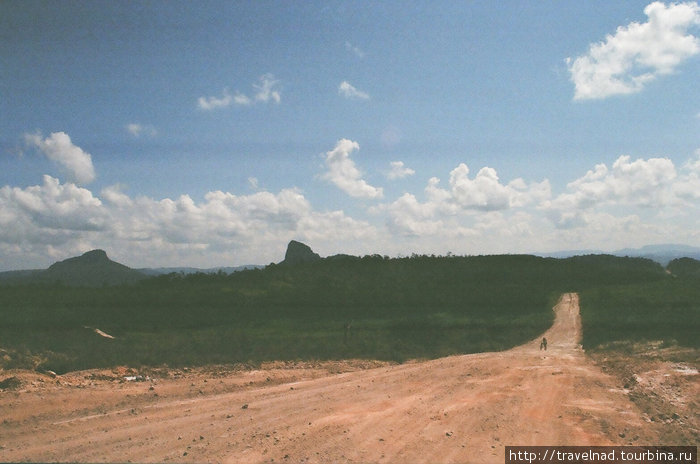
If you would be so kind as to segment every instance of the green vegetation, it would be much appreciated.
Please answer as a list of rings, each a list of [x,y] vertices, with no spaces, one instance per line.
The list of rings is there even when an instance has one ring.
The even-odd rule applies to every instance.
[[[588,289],[581,294],[581,307],[584,330],[584,347],[593,348],[617,342],[663,341],[667,345],[678,345],[696,348],[700,348],[700,275],[700,262],[685,257],[669,262],[668,269],[672,274],[658,281],[605,286]]]
[[[167,364],[173,366],[242,362],[258,363],[266,360],[364,358],[402,361],[414,358],[432,358],[452,354],[506,349],[534,338],[552,324],[552,306],[563,291],[584,291],[584,305],[604,309],[593,297],[607,292],[616,295],[626,288],[652,288],[675,284],[659,265],[646,259],[591,256],[563,259],[506,255],[502,256],[454,257],[417,256],[395,259],[378,256],[355,257],[339,256],[293,265],[271,265],[265,268],[228,274],[169,275],[151,278],[127,286],[81,287],[52,284],[27,284],[0,287],[0,346],[10,352],[5,364],[21,366],[21,359],[30,359],[41,368],[60,371],[125,364],[134,366]],[[102,338],[89,328],[98,328],[117,338]],[[593,317],[593,334],[601,320],[600,315]],[[697,312],[682,313],[691,318],[697,322]]]
[[[675,259],[670,262],[667,267],[668,271],[677,277],[684,278],[693,278],[700,279],[700,261],[690,258],[678,258],[680,259]]]

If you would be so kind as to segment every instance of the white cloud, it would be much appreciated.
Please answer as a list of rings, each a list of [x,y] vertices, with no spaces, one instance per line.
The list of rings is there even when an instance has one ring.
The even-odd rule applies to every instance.
[[[550,195],[550,189],[548,181],[528,186],[525,181],[519,178],[514,180],[507,184],[501,183],[495,169],[488,167],[481,168],[473,179],[468,178],[469,170],[467,165],[462,163],[450,173],[450,199],[462,208],[470,210],[492,211],[508,209],[515,206],[523,206],[529,203],[542,200]]]
[[[481,235],[488,225],[484,218],[502,217],[491,213],[501,212],[528,207],[549,199],[552,194],[548,180],[537,183],[528,184],[519,178],[502,185],[494,168],[485,167],[479,170],[474,178],[470,178],[468,165],[462,163],[450,172],[449,188],[441,188],[439,179],[435,177],[430,179],[425,189],[426,200],[421,202],[412,194],[407,193],[394,202],[375,208],[374,212],[386,212],[389,227],[395,233],[411,236],[429,235],[442,236],[449,238]],[[527,231],[524,221],[519,220],[517,230]],[[506,233],[500,230],[499,234]]]
[[[263,75],[259,78],[259,83],[253,84],[254,94],[249,96],[237,91],[233,96],[226,88],[221,97],[199,97],[197,102],[200,109],[208,111],[220,108],[224,108],[234,104],[241,106],[250,106],[257,102],[265,103],[272,102],[279,104],[281,100],[281,93],[277,88],[279,85],[279,81],[275,79],[273,75],[268,73]]]
[[[220,97],[211,96],[207,97],[199,97],[197,101],[198,108],[202,110],[209,111],[230,106],[233,101],[233,98],[228,91],[228,89],[224,89],[222,96]]]
[[[357,89],[348,82],[343,80],[339,86],[338,90],[339,94],[345,97],[350,99],[354,98],[359,99],[366,100],[370,99],[370,95],[365,92],[361,91]]]
[[[246,196],[220,191],[208,192],[202,202],[195,202],[189,195],[182,195],[176,199],[155,200],[142,197],[133,200],[133,204],[127,208],[112,211],[112,229],[115,234],[115,242],[123,242],[157,250],[164,260],[172,260],[170,252],[193,259],[204,254],[226,257],[233,262],[248,262],[259,263],[263,260],[278,261],[282,259],[286,243],[292,238],[308,239],[312,238],[318,243],[337,240],[351,240],[370,237],[374,234],[374,228],[365,222],[348,217],[342,211],[322,212],[315,211],[309,202],[298,189],[288,188],[276,193],[261,191]]]
[[[133,136],[137,138],[142,136],[142,135],[150,137],[155,137],[157,134],[157,130],[153,126],[149,125],[145,125],[137,123],[130,123],[125,126],[126,130]]]
[[[25,189],[7,186],[0,188],[0,243],[21,245],[26,242],[45,245],[50,244],[56,245],[62,243],[69,238],[77,236],[80,232],[104,230],[107,224],[105,211],[102,202],[89,191],[72,183],[61,184],[59,180],[45,174],[43,185],[30,186]]]
[[[633,22],[626,26],[619,26],[614,35],[608,35],[605,41],[591,45],[587,54],[580,56],[575,59],[567,58],[567,62],[575,90],[574,99],[579,100],[605,98],[614,95],[630,94],[641,91],[645,85],[661,76],[672,73],[683,61],[700,52],[700,40],[688,32],[693,25],[700,24],[700,7],[697,2],[677,3],[666,5],[660,2],[653,2],[643,9],[649,20],[644,23]]]
[[[463,207],[469,209],[477,209],[486,211],[508,209],[510,202],[510,196],[508,187],[500,183],[499,179],[495,170],[491,168],[487,167],[480,169],[475,178],[471,179],[468,177],[469,169],[466,164],[462,163],[450,173],[450,179],[449,181],[454,200]]]
[[[430,202],[420,203],[413,194],[406,193],[398,199],[384,207],[387,215],[388,224],[393,233],[403,235],[416,236],[435,235],[444,229],[444,222],[436,214],[438,204]]]
[[[295,188],[283,189],[277,193],[262,191],[245,196],[219,191],[208,192],[200,203],[188,195],[158,200],[145,197],[130,198],[119,185],[107,187],[100,192],[103,201],[87,190],[70,183],[62,184],[55,178],[45,176],[43,185],[20,188],[7,186],[0,188],[0,253],[48,256],[48,248],[63,250],[59,255],[82,252],[95,248],[104,248],[130,266],[181,265],[185,263],[205,266],[280,261],[284,254],[284,247],[290,239],[312,240],[316,246],[326,246],[342,241],[366,241],[376,239],[376,228],[366,222],[349,217],[341,211],[320,212],[315,210],[301,192]]]
[[[604,164],[597,164],[593,170],[589,170],[584,176],[567,184],[567,192],[561,194],[551,201],[545,202],[543,206],[548,215],[558,227],[569,228],[585,226],[589,222],[587,218],[591,211],[612,207],[631,207],[647,209],[679,206],[683,201],[680,193],[692,180],[692,172],[684,173],[680,177],[671,159],[665,158],[656,158],[631,160],[630,156],[625,155],[619,157],[613,164],[611,169]]]
[[[606,251],[612,251],[623,248],[641,246],[667,240],[670,235],[666,229],[650,222],[645,222],[636,214],[614,214],[604,211],[591,210],[578,213],[580,217],[575,224],[572,224],[568,227],[559,227],[555,230],[548,232],[551,243],[555,243],[558,250],[569,249],[596,249]]]
[[[604,164],[597,164],[594,169],[587,172],[584,176],[569,183],[567,187],[569,192],[561,195],[552,202],[556,204],[567,205],[576,209],[589,208],[597,205],[610,203],[646,207],[660,207],[671,204],[674,200],[671,187],[678,176],[673,162],[667,158],[651,158],[647,160],[639,159],[632,162],[630,156],[625,155],[619,157],[613,164],[611,170]]]
[[[683,174],[677,182],[673,186],[673,193],[682,201],[692,204],[696,201],[700,200],[700,150],[696,150],[694,158],[686,162],[683,167]]]
[[[393,180],[407,177],[415,174],[415,170],[406,167],[402,161],[390,161],[391,170],[387,174],[387,179]]]
[[[25,140],[28,145],[37,149],[50,159],[63,167],[68,173],[70,179],[80,184],[87,184],[93,181],[96,176],[92,161],[91,155],[72,143],[70,138],[65,132],[55,132],[43,140],[41,134],[25,134]]]
[[[257,90],[254,97],[256,101],[265,102],[271,101],[275,103],[280,103],[281,99],[281,93],[275,88],[278,87],[279,81],[275,79],[273,75],[268,73],[260,77],[260,83],[252,85]]]
[[[346,50],[353,54],[357,57],[361,59],[365,57],[365,52],[358,47],[354,45],[347,41],[346,40],[345,45]]]
[[[367,209],[369,220],[340,211],[319,211],[298,188],[283,188],[276,192],[261,190],[256,178],[249,178],[251,193],[242,195],[214,190],[199,200],[186,194],[160,199],[128,195],[125,185],[110,185],[96,194],[75,184],[44,175],[43,184],[26,187],[0,187],[0,265],[30,267],[42,259],[61,259],[95,248],[105,248],[114,259],[134,267],[189,265],[205,267],[279,261],[290,238],[305,241],[323,255],[345,252],[360,254],[439,253],[478,254],[546,251],[587,248],[607,250],[670,240],[696,245],[700,239],[700,149],[690,160],[677,166],[667,157],[634,158],[622,155],[608,165],[601,163],[569,182],[565,191],[553,196],[549,181],[501,180],[495,169],[486,166],[473,173],[465,163],[457,165],[443,184],[436,176],[429,179],[422,192],[407,192],[384,203],[375,202]],[[324,157],[326,169],[322,176],[356,199],[382,198],[383,190],[368,184],[351,157],[359,148],[359,143],[343,138]],[[28,142],[39,148],[47,143],[41,136],[28,136]],[[392,166],[403,173],[407,168],[396,160]]]
[[[282,259],[286,243],[293,238],[312,241],[315,247],[333,249],[339,240],[350,246],[361,247],[363,243],[376,242],[378,232],[375,226],[347,215],[342,211],[317,211],[297,188],[286,188],[277,192],[257,191],[249,195],[240,195],[219,191],[208,192],[202,201],[196,201],[187,194],[159,200],[146,197],[130,197],[119,183],[103,188],[99,196],[71,182],[63,182],[46,175],[43,184],[24,188],[8,186],[0,187],[0,261],[1,265],[38,266],[51,264],[40,261],[48,258],[61,259],[95,248],[107,249],[113,258],[132,266],[191,265],[207,266],[278,261]],[[45,140],[38,136],[27,136],[27,142],[51,154],[72,147],[66,134],[55,134]],[[259,188],[256,178],[250,178],[251,187]]]
[[[253,102],[249,97],[239,92],[237,92],[233,97],[233,102],[241,106],[247,106],[252,104]]]
[[[700,149],[696,149],[694,153],[694,158],[689,159],[684,165],[684,169],[685,169],[696,175],[700,175]]]
[[[104,188],[101,192],[101,197],[105,200],[110,204],[121,208],[133,206],[133,201],[129,196],[122,192],[123,186],[118,184]]]
[[[362,178],[362,174],[356,167],[354,162],[350,157],[352,152],[359,149],[359,143],[346,139],[341,139],[337,143],[334,149],[326,153],[325,160],[327,171],[322,177],[328,180],[352,197],[367,198],[380,198],[384,195],[382,188],[374,187],[370,185]]]

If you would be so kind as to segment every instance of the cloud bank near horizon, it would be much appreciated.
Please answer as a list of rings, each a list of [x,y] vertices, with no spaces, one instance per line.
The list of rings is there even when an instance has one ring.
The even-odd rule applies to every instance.
[[[463,162],[448,173],[446,183],[435,177],[429,178],[423,192],[405,192],[392,200],[385,199],[383,188],[369,185],[351,157],[359,150],[359,143],[343,138],[324,155],[326,172],[321,177],[360,203],[365,212],[351,215],[342,210],[321,211],[294,185],[276,192],[261,190],[246,195],[213,190],[196,202],[186,192],[175,198],[130,197],[121,185],[112,185],[96,193],[82,186],[74,179],[90,180],[95,178],[90,155],[72,142],[66,133],[55,133],[45,138],[38,135],[28,136],[27,142],[65,169],[65,180],[46,174],[42,183],[24,188],[6,185],[0,189],[0,255],[5,263],[40,262],[72,256],[94,248],[107,249],[122,262],[136,267],[189,264],[205,267],[216,265],[277,262],[291,238],[305,241],[324,254],[346,252],[359,254],[378,253],[393,255],[412,252],[474,254],[549,251],[571,248],[621,248],[632,245],[628,237],[635,237],[637,246],[666,239],[698,243],[700,208],[700,149],[682,166],[676,166],[669,158],[657,157],[635,159],[622,154],[610,165],[601,163],[569,182],[563,192],[554,193],[548,179],[530,183],[518,178],[503,182],[494,168],[484,166],[474,172]],[[395,162],[394,168],[406,174],[403,163]]]

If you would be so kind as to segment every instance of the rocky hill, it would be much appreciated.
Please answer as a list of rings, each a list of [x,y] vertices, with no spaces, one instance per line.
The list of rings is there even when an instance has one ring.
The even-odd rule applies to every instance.
[[[69,286],[84,287],[92,287],[133,283],[148,278],[145,274],[109,259],[105,251],[100,249],[87,252],[80,256],[70,258],[55,263],[45,270],[17,271],[8,273],[2,281],[10,283],[28,283],[53,284],[58,283]]]
[[[307,245],[297,241],[293,240],[289,242],[285,255],[285,259],[279,264],[293,265],[321,260],[320,255],[316,253]]]
[[[120,284],[136,282],[145,278],[144,274],[109,259],[105,251],[97,249],[87,252],[80,256],[67,259],[53,264],[43,273],[42,278],[52,282],[60,282],[67,285],[78,286],[95,286]]]

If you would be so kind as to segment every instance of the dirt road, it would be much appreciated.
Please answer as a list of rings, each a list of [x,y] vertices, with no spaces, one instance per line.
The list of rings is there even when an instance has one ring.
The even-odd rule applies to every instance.
[[[553,326],[544,335],[549,341],[547,352],[539,350],[539,339],[505,352],[476,354],[334,374],[327,371],[277,368],[232,374],[160,379],[137,383],[95,378],[88,385],[66,377],[48,380],[37,377],[26,390],[0,394],[0,461],[53,461],[290,462],[434,462],[503,463],[504,445],[561,445],[656,444],[657,435],[615,382],[588,359],[580,348],[581,326],[577,294],[565,294],[555,308],[556,316]]]

